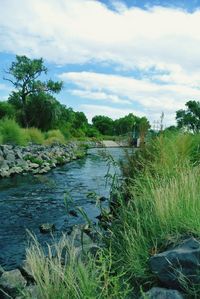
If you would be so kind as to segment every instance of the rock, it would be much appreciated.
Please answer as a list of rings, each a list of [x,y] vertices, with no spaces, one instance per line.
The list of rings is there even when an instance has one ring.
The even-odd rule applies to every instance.
[[[13,164],[15,161],[15,154],[14,154],[10,152],[6,155],[5,159],[10,163],[8,164]]]
[[[39,291],[37,286],[35,285],[31,285],[27,287],[26,290],[29,295],[29,298],[33,299],[37,299],[39,296]]]
[[[180,292],[176,290],[162,288],[154,287],[151,289],[139,298],[141,299],[145,298],[145,299],[149,298],[147,299],[184,299],[184,297]]]
[[[0,264],[0,277],[4,272],[4,270],[2,266]]]
[[[43,146],[31,144],[28,146],[24,147],[9,145],[0,145],[0,177],[8,177],[13,174],[23,173],[43,174],[48,172],[54,167],[59,164],[63,164],[70,161],[77,156],[75,153],[77,149],[77,145],[73,143],[65,145],[57,144],[47,146]]]
[[[22,172],[24,170],[20,167],[15,166],[10,169],[10,174],[16,174],[14,173],[18,174]]]
[[[30,161],[29,166],[31,169],[35,169],[39,167],[39,164],[35,163],[31,163]]]
[[[26,261],[28,260],[24,260],[21,266],[20,265],[20,270],[23,275],[26,279],[26,280],[30,282],[34,282],[35,281],[33,275],[31,268],[28,262]]]
[[[16,297],[20,290],[21,290],[25,287],[27,282],[26,281],[19,270],[17,269],[9,271],[4,271],[0,278],[0,289],[4,290],[3,291],[11,296]],[[6,298],[5,294],[3,298]],[[2,297],[3,295],[5,293],[2,293]],[[1,295],[0,298],[2,298]]]
[[[71,216],[78,217],[78,213],[74,210],[69,210],[69,213]]]
[[[191,238],[184,241],[179,245],[162,253],[157,254],[150,259],[150,267],[152,271],[163,284],[168,287],[173,288],[181,289],[184,281],[188,285],[195,284],[200,284],[200,278],[199,274],[200,270],[200,242],[193,238]]]
[[[102,196],[103,197],[99,197],[98,200],[102,202],[108,200],[106,197]]]
[[[41,224],[39,227],[41,233],[50,233],[54,231],[55,229],[55,225],[50,223],[44,223],[46,224]]]
[[[10,176],[10,172],[8,168],[8,170],[4,169],[1,169],[0,172],[0,176],[3,177],[9,177]]]

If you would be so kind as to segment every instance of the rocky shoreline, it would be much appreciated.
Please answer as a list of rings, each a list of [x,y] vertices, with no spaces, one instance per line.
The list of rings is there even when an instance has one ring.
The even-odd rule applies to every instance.
[[[76,159],[83,157],[85,153],[84,147],[74,142],[71,142],[65,145],[58,144],[54,144],[49,146],[36,145],[32,144],[28,146],[24,147],[17,146],[11,145],[0,145],[0,178],[8,177],[17,174],[24,174],[29,173],[38,174],[42,174],[46,173],[53,168],[59,165],[62,165]]]

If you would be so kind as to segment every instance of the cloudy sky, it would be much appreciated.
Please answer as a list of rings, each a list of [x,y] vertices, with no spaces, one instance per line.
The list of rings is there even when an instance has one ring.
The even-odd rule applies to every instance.
[[[57,98],[63,103],[85,113],[90,121],[94,115],[101,114],[116,118],[131,112],[139,116],[146,115],[152,122],[159,119],[162,110],[165,114],[165,124],[169,125],[175,122],[175,111],[184,107],[185,102],[190,99],[200,100],[200,0],[160,0],[65,0],[0,0],[1,11],[0,16],[0,100],[6,100],[12,86],[2,79],[4,70],[8,68],[16,55],[26,55],[32,58],[43,57],[49,70],[49,75],[53,80],[64,80],[64,88]]]

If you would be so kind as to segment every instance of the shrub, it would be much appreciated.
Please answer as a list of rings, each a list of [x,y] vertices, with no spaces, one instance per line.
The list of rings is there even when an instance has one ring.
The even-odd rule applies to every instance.
[[[66,127],[62,126],[60,129],[61,132],[65,138],[65,140],[67,140],[71,138],[72,136],[70,132],[70,130],[71,130],[69,125],[64,126]]]
[[[26,139],[25,135],[23,131],[20,127],[15,121],[16,120],[8,119],[3,119],[1,120],[0,121],[0,134],[2,137],[2,143],[6,144],[7,143],[9,144],[24,145],[26,144]]]
[[[44,136],[43,134],[39,129],[35,128],[26,128],[28,129],[24,129],[28,142],[31,142],[35,144],[43,144],[44,142]]]
[[[59,131],[61,130],[51,130],[47,132],[46,131],[45,138],[46,136],[45,144],[50,145],[48,144],[59,143],[63,144],[65,143],[65,139],[64,135]]]

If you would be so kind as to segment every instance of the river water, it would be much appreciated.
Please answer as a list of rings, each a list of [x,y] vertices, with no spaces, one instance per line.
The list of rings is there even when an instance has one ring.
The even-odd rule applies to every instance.
[[[25,256],[25,249],[27,245],[28,235],[27,230],[33,232],[37,237],[40,243],[50,242],[52,237],[48,234],[42,234],[39,229],[39,226],[44,223],[54,223],[56,227],[55,235],[57,239],[62,233],[67,231],[75,224],[83,223],[84,219],[80,215],[77,217],[71,216],[67,213],[64,198],[70,198],[69,205],[71,210],[76,206],[82,207],[90,218],[95,221],[99,211],[93,200],[87,196],[89,193],[94,192],[100,196],[109,197],[111,181],[106,183],[105,177],[108,171],[108,161],[102,154],[106,150],[98,149],[90,149],[87,156],[83,159],[74,161],[61,167],[58,167],[52,170],[47,174],[41,176],[25,175],[27,176],[18,175],[13,177],[0,180],[0,265],[7,270],[15,268],[21,264]],[[106,153],[110,155],[117,161],[124,158],[124,150],[121,148],[108,148]],[[116,170],[119,174],[119,169],[115,169],[112,165],[110,172],[112,175]]]

